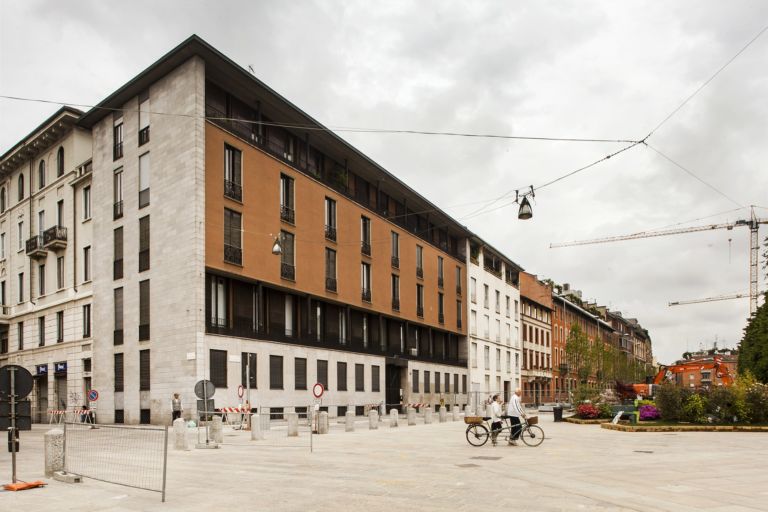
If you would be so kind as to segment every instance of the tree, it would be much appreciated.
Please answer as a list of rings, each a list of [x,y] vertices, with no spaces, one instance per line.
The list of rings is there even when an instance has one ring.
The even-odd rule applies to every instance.
[[[581,330],[580,326],[574,324],[571,328],[566,343],[566,354],[568,362],[572,370],[578,374],[580,381],[585,382],[592,373],[593,365],[593,358],[589,340],[586,334]]]
[[[763,305],[759,307],[755,314],[749,321],[744,330],[744,335],[739,347],[739,355],[738,362],[739,372],[750,371],[759,382],[768,383],[768,303],[764,301]]]

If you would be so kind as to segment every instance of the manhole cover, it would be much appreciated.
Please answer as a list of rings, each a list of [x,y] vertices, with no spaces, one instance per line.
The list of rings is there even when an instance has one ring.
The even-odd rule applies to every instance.
[[[503,457],[484,456],[477,456],[475,457],[471,457],[471,459],[480,460],[499,460]]]
[[[480,467],[479,465],[470,463],[466,463],[468,464],[459,464],[456,466],[463,468],[469,468]]]
[[[654,453],[653,451],[643,450],[634,450],[635,453],[645,453],[650,454]]]

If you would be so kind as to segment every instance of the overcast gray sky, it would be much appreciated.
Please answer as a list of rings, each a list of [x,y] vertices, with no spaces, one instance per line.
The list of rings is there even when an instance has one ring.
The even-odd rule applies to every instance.
[[[588,2],[320,1],[316,2],[18,1],[0,0],[0,94],[91,105],[97,103],[194,32],[245,68],[250,64],[258,77],[325,125],[536,136],[641,139],[768,24],[768,3],[760,1]],[[550,250],[549,243],[622,234],[680,224],[686,226],[737,220],[749,214],[739,206],[768,206],[768,58],[768,36],[766,32],[681,110],[653,134],[648,142],[720,191],[714,191],[642,145],[537,193],[532,221],[517,221],[515,207],[487,208],[485,215],[464,218],[482,205],[457,205],[495,198],[512,189],[541,184],[620,149],[622,144],[516,141],[370,133],[341,135],[531,272],[583,290],[585,296],[638,319],[650,332],[659,362],[670,362],[687,349],[738,344],[748,313],[748,299],[669,308],[668,301],[748,291],[748,228]],[[54,105],[0,99],[0,153],[5,152],[58,107]]]

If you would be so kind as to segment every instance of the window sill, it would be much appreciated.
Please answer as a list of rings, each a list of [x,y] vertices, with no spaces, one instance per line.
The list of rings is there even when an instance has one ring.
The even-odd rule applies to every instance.
[[[244,202],[241,200],[239,200],[226,194],[223,194],[223,197],[228,200],[241,205],[244,205]]]
[[[84,224],[90,222],[92,219],[92,217],[88,217],[88,218],[82,220],[83,225]]]

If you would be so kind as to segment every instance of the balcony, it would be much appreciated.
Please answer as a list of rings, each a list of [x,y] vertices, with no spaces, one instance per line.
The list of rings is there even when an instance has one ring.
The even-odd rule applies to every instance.
[[[281,220],[290,224],[295,224],[295,213],[294,209],[283,205],[281,205],[280,210],[280,216]]]
[[[337,282],[336,278],[326,277],[325,282],[325,288],[327,291],[336,292],[337,290]]]
[[[423,279],[424,272],[423,271],[423,267],[417,267],[416,270],[416,274],[417,278],[422,279]]]
[[[138,145],[141,146],[149,142],[150,138],[150,128],[151,127],[147,126],[138,131]]]
[[[362,291],[361,296],[362,294],[362,300],[366,302],[371,302],[371,290],[367,288],[363,288]]]
[[[242,265],[242,248],[224,244],[224,258],[225,262],[238,265]]]
[[[240,184],[230,180],[224,179],[224,196],[237,201],[242,201],[242,187]]]
[[[113,220],[116,220],[123,217],[123,200],[116,202],[113,205]]]
[[[116,345],[122,345],[124,341],[124,336],[123,338],[124,333],[123,329],[117,329],[113,331],[113,344]]]
[[[440,324],[444,324],[445,318],[443,313],[439,313],[438,316],[438,321]]]
[[[114,144],[113,151],[113,160],[116,160],[123,157],[123,142],[119,142]]]
[[[361,244],[361,252],[362,254],[367,256],[371,256],[371,247],[370,243],[366,241],[362,241]]]
[[[391,264],[392,268],[399,269],[399,265],[400,261],[399,262],[399,257],[395,256],[392,256],[391,259]]]
[[[281,278],[289,280],[295,280],[295,266],[291,264],[287,263],[281,263]]]
[[[392,309],[395,311],[399,311],[400,309],[400,302],[398,298],[393,298],[392,301]]]
[[[29,257],[34,258],[45,258],[47,255],[47,251],[44,247],[43,238],[40,234],[32,237],[26,241],[26,253]]]
[[[424,314],[423,307],[421,306],[417,306],[417,316],[421,318],[423,318]]]
[[[43,244],[46,249],[54,250],[65,249],[67,245],[67,228],[62,226],[54,226],[44,231],[43,236]]]
[[[459,285],[457,285],[456,288],[456,295],[459,297],[463,296],[462,295],[462,287]]]
[[[325,238],[330,241],[336,242],[337,240],[337,233],[336,228],[335,226],[325,225]]]
[[[8,324],[10,321],[12,314],[12,308],[9,306],[2,305],[4,306],[0,306],[0,324]]]
[[[443,288],[444,286],[444,278],[442,277],[438,277],[438,286],[439,288]]]

